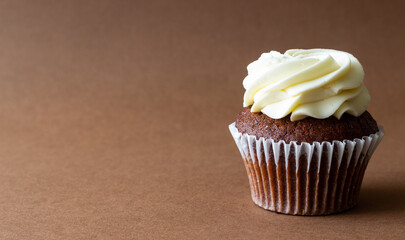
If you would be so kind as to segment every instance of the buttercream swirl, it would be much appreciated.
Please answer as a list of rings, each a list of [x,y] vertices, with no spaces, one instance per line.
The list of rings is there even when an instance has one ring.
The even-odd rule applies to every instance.
[[[242,83],[246,90],[244,97],[244,107],[251,106],[251,112],[261,112],[275,119],[280,119],[291,113],[291,121],[299,120],[309,116],[320,119],[328,118],[333,115],[339,119],[345,112],[355,116],[360,116],[366,109],[370,100],[369,92],[363,84],[364,72],[358,60],[351,54],[341,51],[325,49],[311,49],[307,50],[291,49],[282,54],[276,51],[262,54],[260,58],[247,66],[248,74]]]

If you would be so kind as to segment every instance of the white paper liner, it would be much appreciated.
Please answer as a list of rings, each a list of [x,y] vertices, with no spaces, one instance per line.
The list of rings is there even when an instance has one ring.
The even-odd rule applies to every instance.
[[[266,209],[282,213],[298,215],[322,215],[334,213],[346,210],[357,204],[360,189],[365,170],[369,160],[385,133],[383,127],[379,125],[379,132],[358,139],[341,141],[304,143],[298,144],[294,141],[286,144],[283,140],[277,142],[272,139],[256,138],[256,136],[240,133],[235,126],[235,122],[229,125],[230,131],[241,154],[248,174],[252,198],[256,204]]]

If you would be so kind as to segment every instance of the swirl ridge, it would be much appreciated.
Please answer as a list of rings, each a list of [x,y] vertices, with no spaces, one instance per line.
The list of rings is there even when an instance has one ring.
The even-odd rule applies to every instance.
[[[248,73],[243,82],[245,90],[243,107],[251,106],[251,112],[261,112],[275,119],[280,119],[291,113],[290,120],[295,121],[308,117],[323,119],[333,115],[339,119],[345,112],[357,117],[365,111],[370,101],[369,93],[363,83],[364,73],[362,66],[354,56],[346,52],[326,49],[291,49],[282,54],[276,51],[262,54],[259,59],[248,65]]]

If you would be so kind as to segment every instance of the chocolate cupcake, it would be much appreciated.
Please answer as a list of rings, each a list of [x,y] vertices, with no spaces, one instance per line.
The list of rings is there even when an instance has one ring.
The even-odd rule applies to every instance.
[[[231,132],[244,160],[250,184],[252,198],[255,203],[263,208],[281,213],[300,215],[325,215],[339,212],[349,209],[357,204],[362,181],[369,159],[384,135],[384,131],[366,110],[370,99],[369,94],[363,83],[364,73],[359,61],[349,53],[333,50],[313,49],[311,50],[289,50],[282,54],[274,51],[262,54],[260,58],[248,66],[248,74],[243,83],[246,90],[244,98],[244,108],[238,115],[235,123],[229,126]]]

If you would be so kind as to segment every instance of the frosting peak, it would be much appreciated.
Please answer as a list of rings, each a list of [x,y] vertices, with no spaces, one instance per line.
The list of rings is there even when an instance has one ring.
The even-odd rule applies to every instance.
[[[291,122],[308,117],[312,117],[320,119],[327,118],[333,115],[339,119],[346,112],[354,116],[360,116],[366,109],[370,100],[369,94],[363,83],[364,73],[362,66],[354,56],[342,51],[323,49],[311,49],[307,50],[291,49],[282,54],[276,51],[262,54],[259,59],[248,65],[248,74],[242,83],[246,90],[244,97],[244,107],[252,105],[251,112],[262,112],[272,118],[277,119],[282,118],[291,113]]]

